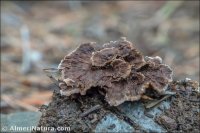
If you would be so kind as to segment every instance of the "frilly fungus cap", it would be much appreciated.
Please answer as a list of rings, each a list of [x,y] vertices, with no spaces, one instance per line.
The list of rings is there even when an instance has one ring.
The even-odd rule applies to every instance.
[[[105,97],[107,102],[112,106],[116,106],[126,101],[132,101],[139,100],[144,93],[145,93],[146,89],[152,89],[156,90],[159,94],[163,93],[168,85],[172,80],[172,70],[166,65],[162,63],[162,59],[159,57],[147,57],[144,59],[143,55],[134,47],[131,42],[127,41],[124,37],[117,41],[112,41],[103,45],[100,49],[95,43],[88,43],[82,44],[74,51],[62,59],[58,67],[61,72],[61,82],[59,85],[61,89],[61,94],[64,95],[69,96],[76,93],[80,93],[81,95],[85,95],[87,91],[93,87],[99,88],[103,88],[106,92]]]

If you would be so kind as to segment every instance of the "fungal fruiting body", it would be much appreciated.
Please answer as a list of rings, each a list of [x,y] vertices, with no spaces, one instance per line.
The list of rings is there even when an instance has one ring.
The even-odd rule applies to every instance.
[[[87,91],[93,87],[96,87],[96,89],[102,88],[106,91],[105,97],[106,101],[112,106],[117,106],[122,103],[126,101],[135,101],[140,99],[147,89],[153,89],[160,94],[164,93],[167,86],[172,80],[172,71],[169,66],[162,63],[162,59],[159,57],[145,57],[134,47],[132,43],[128,41],[124,38],[120,39],[120,40],[107,43],[100,47],[93,43],[89,43],[81,44],[76,50],[64,57],[61,61],[58,67],[61,73],[60,86],[62,94],[68,96],[78,93],[85,95]]]

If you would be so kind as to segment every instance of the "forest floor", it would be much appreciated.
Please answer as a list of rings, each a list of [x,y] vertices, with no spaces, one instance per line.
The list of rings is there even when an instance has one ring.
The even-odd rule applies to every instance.
[[[37,2],[9,2],[3,1],[1,4],[1,95],[1,113],[7,114],[18,111],[36,111],[41,105],[50,103],[53,89],[51,82],[42,70],[45,68],[56,68],[60,61],[66,54],[70,52],[81,43],[94,41],[98,43],[99,45],[112,40],[115,40],[122,36],[126,36],[144,55],[153,56],[158,56],[162,57],[164,62],[173,68],[174,76],[174,80],[179,80],[187,77],[193,80],[199,81],[199,3],[198,1],[186,2],[188,1],[169,3],[163,1],[139,2],[140,1],[128,2],[117,1],[115,2],[77,2],[73,4],[69,2],[62,1],[58,2],[49,1]]]
[[[147,103],[142,101],[130,102],[123,103],[122,105],[116,107],[112,107],[108,105],[103,96],[95,91],[96,89],[91,90],[84,96],[77,95],[72,97],[61,96],[60,94],[55,91],[54,94],[53,99],[48,106],[42,106],[41,110],[42,116],[39,123],[38,127],[70,127],[70,131],[75,132],[131,132],[135,131],[140,132],[166,132],[164,131],[173,132],[199,132],[199,108],[200,104],[199,97],[200,99],[199,87],[198,83],[194,81],[177,81],[179,82],[174,82],[169,85],[169,89],[176,93],[156,106],[148,109],[143,106]]]

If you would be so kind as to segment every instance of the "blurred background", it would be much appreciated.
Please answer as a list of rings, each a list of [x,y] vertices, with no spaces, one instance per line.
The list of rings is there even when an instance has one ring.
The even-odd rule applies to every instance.
[[[199,1],[139,1],[92,2],[68,1],[34,1],[19,1],[1,2],[1,113],[8,113],[27,110],[34,111],[43,104],[48,104],[51,99],[53,87],[52,81],[48,78],[42,69],[47,68],[56,68],[61,59],[81,43],[93,41],[100,45],[106,42],[119,39],[119,37],[124,36],[134,44],[144,55],[153,56],[158,56],[162,57],[164,62],[173,68],[174,74],[174,80],[180,80],[186,78],[190,78],[199,81]]]

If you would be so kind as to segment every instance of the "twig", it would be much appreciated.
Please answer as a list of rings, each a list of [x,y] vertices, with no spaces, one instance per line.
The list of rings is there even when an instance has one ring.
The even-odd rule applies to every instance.
[[[22,44],[22,49],[23,53],[22,60],[22,65],[21,70],[23,74],[25,74],[29,72],[31,67],[31,55],[30,40],[29,30],[28,28],[25,24],[24,26],[22,26],[20,30],[21,34]]]
[[[196,99],[189,99],[189,101],[194,102],[200,102],[200,100],[198,99],[194,100]]]
[[[80,117],[84,117],[91,113],[92,112],[100,109],[102,107],[99,105],[95,105],[95,106],[87,110],[80,115]]]
[[[51,73],[53,71],[56,71],[54,70],[58,71],[58,69],[54,68],[45,68],[47,69],[43,69],[43,70],[50,79],[56,86],[60,88],[59,85],[58,79],[57,81],[55,78]],[[51,71],[51,72],[50,72],[50,71]]]
[[[145,107],[148,108],[146,109],[151,108],[155,106],[163,101],[173,95],[167,95],[162,98],[162,99],[154,101],[150,103],[145,105]]]
[[[144,26],[151,27],[157,26],[163,22],[170,17],[179,6],[181,6],[184,1],[167,1],[165,5],[159,10],[155,13],[155,15],[151,18],[147,22],[143,23]]]
[[[38,108],[37,108],[33,106],[20,101],[16,99],[10,98],[12,97],[5,95],[3,95],[1,96],[2,100],[3,100],[9,105],[14,108],[16,108],[16,106],[19,106],[27,110],[34,111],[34,112],[38,111]]]
[[[165,90],[164,95],[175,95],[177,93],[175,92],[170,91],[166,91]]]
[[[146,95],[142,95],[141,98],[141,99],[146,100],[152,100],[154,99]]]

